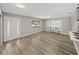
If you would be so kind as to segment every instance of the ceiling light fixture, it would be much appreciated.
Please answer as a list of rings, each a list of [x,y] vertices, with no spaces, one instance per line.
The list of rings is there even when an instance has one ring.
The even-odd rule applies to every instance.
[[[16,7],[21,8],[25,8],[25,6],[21,4],[16,4]]]

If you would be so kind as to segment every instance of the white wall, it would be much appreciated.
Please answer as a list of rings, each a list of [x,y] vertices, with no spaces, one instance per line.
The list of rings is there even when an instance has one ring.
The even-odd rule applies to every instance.
[[[38,32],[43,31],[43,21],[38,19],[28,18],[22,18],[21,23],[21,35],[26,35],[27,32],[27,36],[29,34]],[[32,28],[32,20],[36,20],[40,21],[40,28]]]
[[[62,20],[62,33],[64,34],[68,34],[68,31],[71,31],[71,17],[65,17],[61,18],[57,18],[48,20],[45,21],[45,31],[50,31],[50,25],[53,19],[54,20]]]
[[[68,32],[71,31],[71,17],[64,17],[66,18],[62,18],[62,33],[66,34],[70,33]]]
[[[71,16],[71,26],[72,24],[71,28],[72,26],[72,31],[75,32],[77,31],[77,20],[76,22],[77,18],[77,15],[75,10]]]
[[[42,31],[43,31],[43,20],[36,19],[31,17],[22,17],[11,15],[5,15],[4,13],[4,41],[6,41],[19,37],[26,35],[32,34],[35,33]],[[36,20],[40,21],[40,28],[32,28],[32,20]]]

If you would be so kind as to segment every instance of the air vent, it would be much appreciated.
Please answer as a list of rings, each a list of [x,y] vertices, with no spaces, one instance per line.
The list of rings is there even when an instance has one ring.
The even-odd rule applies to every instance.
[[[77,14],[79,14],[79,7],[76,7],[77,11]]]
[[[76,20],[79,21],[79,19]]]
[[[76,8],[79,9],[79,7]]]

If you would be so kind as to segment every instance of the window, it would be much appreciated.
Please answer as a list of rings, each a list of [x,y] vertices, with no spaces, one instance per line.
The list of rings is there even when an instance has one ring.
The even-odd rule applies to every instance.
[[[35,28],[39,28],[40,26],[40,21],[32,20],[32,27]]]
[[[51,28],[52,27],[62,28],[62,20],[52,20],[51,24]]]

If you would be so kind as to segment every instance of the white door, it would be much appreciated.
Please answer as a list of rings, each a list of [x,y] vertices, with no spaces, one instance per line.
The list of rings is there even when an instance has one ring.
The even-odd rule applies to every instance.
[[[1,34],[2,36],[1,31],[1,15],[0,18],[0,46],[1,44]]]
[[[12,40],[13,39],[19,36],[20,34],[20,23],[21,19],[17,17],[5,16],[4,19],[4,41]]]

